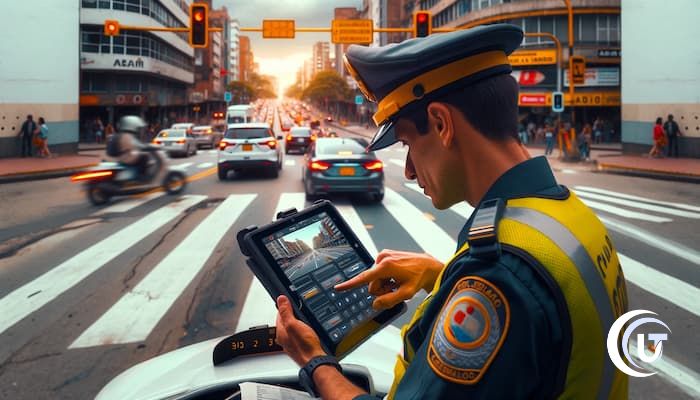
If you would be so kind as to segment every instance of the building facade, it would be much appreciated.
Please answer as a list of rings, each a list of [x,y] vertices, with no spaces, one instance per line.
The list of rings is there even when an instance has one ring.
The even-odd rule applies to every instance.
[[[42,2],[42,12],[37,13],[36,2],[3,2],[0,6],[0,13],[4,19],[3,28],[6,33],[4,40],[0,40],[0,53],[3,57],[0,63],[0,137],[0,157],[18,157],[21,153],[20,140],[17,136],[28,114],[32,115],[35,122],[40,116],[45,119],[49,129],[48,142],[52,152],[65,153],[76,152],[78,147],[79,117],[79,61],[80,47],[76,39],[79,35],[80,15],[78,7],[66,7],[64,2]]]
[[[244,82],[249,80],[250,76],[253,72],[254,66],[254,62],[253,53],[251,48],[250,39],[248,36],[241,35],[239,38],[239,80]]]
[[[312,75],[315,76],[318,72],[332,69],[331,65],[330,54],[330,46],[328,42],[316,42],[313,47],[313,70]]]
[[[547,33],[554,35],[561,44],[561,54],[557,54],[556,47],[551,39],[543,37],[526,37],[521,47],[511,58],[514,69],[513,75],[520,84],[520,102],[521,120],[539,125],[556,120],[560,116],[551,112],[551,93],[557,89],[558,77],[562,77],[560,87],[565,94],[565,111],[561,116],[564,120],[573,121],[578,131],[586,123],[593,123],[596,118],[603,120],[604,132],[602,139],[612,141],[620,141],[620,117],[621,95],[620,60],[621,37],[620,20],[620,0],[572,0],[573,10],[573,54],[584,57],[586,61],[584,84],[576,85],[573,100],[568,95],[569,28],[568,11],[562,0],[419,0],[417,9],[430,11],[433,17],[433,28],[465,28],[504,21],[522,27],[526,34]],[[561,61],[561,73],[557,67],[557,58]]]
[[[80,138],[83,142],[95,140],[94,122],[98,117],[104,124],[115,122],[122,115],[141,115],[147,122],[166,127],[178,120],[185,119],[189,110],[188,103],[188,90],[194,82],[194,53],[187,41],[185,34],[168,32],[131,31],[122,29],[119,35],[110,37],[103,34],[104,20],[109,19],[118,20],[121,25],[167,27],[186,27],[189,23],[189,2],[178,0],[80,0]]]
[[[350,44],[335,44],[334,54],[336,59],[335,66],[336,72],[342,77],[349,76],[342,61],[342,58]],[[360,19],[360,10],[352,7],[340,7],[334,9],[334,19],[339,20]]]
[[[622,143],[624,152],[632,153],[647,152],[652,144],[652,130],[655,119],[660,116],[665,122],[668,114],[672,114],[681,131],[679,142],[679,156],[700,158],[700,68],[700,51],[694,40],[699,32],[697,15],[687,11],[699,8],[695,0],[679,0],[671,2],[659,2],[652,0],[622,0],[622,22],[625,28],[622,34]]]
[[[240,81],[240,43],[239,45],[240,37],[240,24],[237,19],[233,19],[230,23],[229,33],[230,37],[230,48],[229,55],[230,53],[229,70],[229,77],[230,81]]]

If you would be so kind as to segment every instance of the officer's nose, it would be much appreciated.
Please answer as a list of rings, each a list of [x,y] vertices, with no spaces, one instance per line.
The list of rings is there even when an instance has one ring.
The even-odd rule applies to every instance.
[[[410,149],[406,156],[405,169],[405,177],[409,180],[414,180],[416,179],[416,175],[414,166],[411,160],[410,153]]]

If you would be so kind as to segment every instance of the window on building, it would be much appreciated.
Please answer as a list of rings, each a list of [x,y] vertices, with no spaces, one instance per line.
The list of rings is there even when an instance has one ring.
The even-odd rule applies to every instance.
[[[596,32],[597,20],[596,22],[598,16],[594,15],[581,15],[575,17],[576,28],[577,32],[577,36],[576,41],[584,43],[596,43]]]
[[[85,8],[97,8],[98,1],[96,0],[82,0],[82,7]]]
[[[140,4],[141,0],[126,0],[126,11],[140,13]]]
[[[82,91],[87,92],[99,93],[108,91],[108,80],[105,76],[98,74],[85,74],[82,83]]]
[[[118,92],[133,93],[137,93],[142,92],[142,80],[138,78],[127,76],[118,76],[115,80],[115,91]]]
[[[112,8],[115,10],[125,10],[125,0],[112,0]]]

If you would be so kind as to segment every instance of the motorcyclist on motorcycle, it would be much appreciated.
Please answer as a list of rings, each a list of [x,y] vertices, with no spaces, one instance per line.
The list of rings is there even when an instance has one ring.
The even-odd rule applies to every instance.
[[[146,146],[142,143],[136,137],[147,125],[140,116],[122,116],[117,126],[117,131],[108,142],[107,149],[107,155],[118,159],[119,162],[125,165],[136,167],[140,180],[147,180],[149,177],[147,173],[147,169],[150,157],[147,153],[143,151]]]

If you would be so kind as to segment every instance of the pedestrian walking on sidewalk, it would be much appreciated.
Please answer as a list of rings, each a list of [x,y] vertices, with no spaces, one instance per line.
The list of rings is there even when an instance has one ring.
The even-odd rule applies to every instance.
[[[39,154],[43,157],[51,157],[52,155],[48,147],[48,127],[43,117],[39,117],[38,122],[38,133],[37,137],[39,146]]]
[[[663,129],[665,132],[668,139],[668,143],[667,154],[668,157],[678,157],[678,150],[679,146],[678,142],[678,138],[681,134],[678,124],[674,120],[673,114],[669,114],[667,121],[663,124]]]
[[[578,142],[579,152],[582,160],[586,160],[590,158],[590,148],[592,137],[592,130],[590,124],[586,123],[584,126],[580,136],[578,138]]]
[[[545,155],[551,155],[553,150],[554,142],[554,135],[553,131],[554,131],[553,127],[550,125],[545,125],[545,140],[546,144]]]
[[[594,143],[599,144],[600,144],[602,140],[603,128],[603,123],[600,117],[596,117],[596,118],[593,124],[594,142]]]
[[[114,128],[112,124],[113,123],[108,123],[105,127],[105,142],[107,142],[111,136],[112,135],[114,134]]]
[[[666,142],[666,138],[662,124],[662,117],[657,117],[655,125],[653,129],[653,145],[649,153],[649,157],[662,157],[662,149]]]
[[[21,157],[32,157],[32,145],[34,133],[37,127],[35,122],[33,120],[33,116],[31,115],[27,115],[27,119],[24,121],[18,134],[18,137],[20,137],[21,143]]]
[[[95,133],[95,140],[97,144],[102,143],[103,139],[104,127],[102,122],[100,118],[96,117],[93,128]]]

